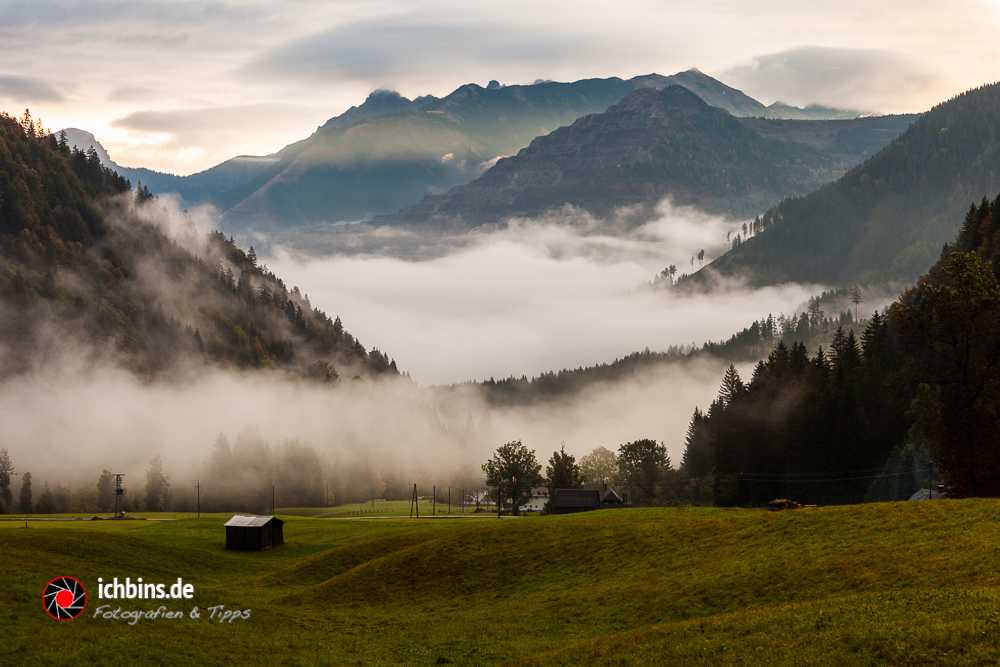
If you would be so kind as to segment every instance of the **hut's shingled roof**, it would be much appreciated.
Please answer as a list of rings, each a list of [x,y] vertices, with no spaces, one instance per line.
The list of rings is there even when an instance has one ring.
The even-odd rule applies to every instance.
[[[242,527],[256,527],[263,526],[273,521],[285,522],[273,516],[261,516],[243,515],[237,514],[224,524],[225,527],[239,526]]]

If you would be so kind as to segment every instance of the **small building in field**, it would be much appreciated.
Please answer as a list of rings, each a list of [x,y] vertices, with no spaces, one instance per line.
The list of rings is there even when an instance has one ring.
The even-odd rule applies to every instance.
[[[536,487],[531,490],[531,497],[525,504],[520,507],[520,512],[527,512],[531,511],[540,512],[544,509],[545,504],[549,499],[549,489],[546,487]]]
[[[552,499],[552,513],[561,514],[602,509],[623,508],[627,506],[622,497],[608,484],[604,484],[601,489],[555,489]]]
[[[948,496],[943,485],[938,485],[937,489],[933,490],[925,488],[919,490],[912,495],[909,500],[914,501],[944,499],[948,499]]]
[[[226,548],[230,550],[259,551],[283,544],[283,521],[273,516],[264,516],[242,515],[237,514],[224,524],[226,529]]]

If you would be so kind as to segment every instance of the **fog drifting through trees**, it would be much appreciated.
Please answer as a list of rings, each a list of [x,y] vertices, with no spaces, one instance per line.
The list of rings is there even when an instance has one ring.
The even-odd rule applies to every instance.
[[[665,217],[617,238],[590,221],[574,219],[515,224],[497,234],[478,237],[445,257],[419,262],[366,255],[301,261],[288,254],[260,259],[290,286],[298,284],[313,302],[398,361],[400,370],[415,372],[415,380],[391,376],[356,379],[347,371],[333,384],[316,383],[274,370],[238,370],[192,363],[153,379],[140,378],[108,361],[111,357],[68,339],[53,340],[30,373],[0,384],[0,420],[7,425],[3,439],[19,472],[33,471],[37,485],[94,485],[104,469],[124,473],[131,498],[141,497],[151,460],[160,456],[174,507],[193,508],[194,482],[208,483],[201,496],[211,505],[222,485],[211,467],[219,434],[233,447],[227,493],[250,487],[236,509],[263,511],[262,487],[280,483],[289,503],[315,502],[318,489],[329,483],[334,502],[405,494],[415,481],[422,488],[481,484],[480,465],[499,444],[518,439],[544,459],[565,440],[567,452],[580,458],[600,446],[615,450],[623,443],[647,437],[664,443],[673,461],[681,461],[685,434],[694,406],[711,402],[726,362],[702,359],[651,367],[613,382],[595,384],[575,396],[519,407],[490,407],[474,384],[446,392],[422,387],[418,382],[494,377],[606,362],[636,350],[724,338],[769,312],[792,311],[814,290],[796,285],[750,292],[736,283],[711,295],[679,296],[642,286],[670,260],[725,245],[725,221],[664,206]],[[164,270],[154,261],[139,266],[141,283],[157,297],[168,315],[190,304],[173,292]],[[175,239],[190,233],[173,228],[180,214],[149,215]]]

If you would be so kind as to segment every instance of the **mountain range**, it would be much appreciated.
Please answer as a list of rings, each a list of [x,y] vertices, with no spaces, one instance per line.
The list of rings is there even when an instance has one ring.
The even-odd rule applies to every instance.
[[[156,194],[178,193],[186,205],[210,202],[221,212],[220,230],[237,236],[250,231],[267,231],[396,213],[403,207],[474,179],[503,157],[513,155],[529,143],[588,114],[603,112],[634,90],[681,85],[708,103],[737,117],[784,118],[857,116],[861,113],[815,106],[801,109],[778,103],[769,107],[694,69],[671,76],[649,75],[628,79],[591,79],[571,83],[541,82],[530,85],[464,85],[440,100],[430,95],[411,100],[391,91],[376,91],[363,103],[326,122],[313,135],[266,157],[237,157],[197,174],[181,177],[149,170],[120,167],[102,153],[103,162],[134,182],[140,181]],[[70,141],[84,150],[96,142],[92,136],[73,132]]]
[[[617,207],[638,204],[652,205],[668,194],[676,204],[696,206],[704,211],[737,219],[757,214],[788,196],[803,195],[836,178],[877,151],[908,127],[916,116],[887,116],[834,121],[796,121],[737,117],[707,102],[688,88],[672,84],[664,89],[646,88],[632,92],[605,112],[588,115],[535,140],[513,157],[503,159],[476,180],[403,209],[398,215],[375,217],[374,223],[478,226],[516,216],[532,216],[570,204],[606,217]]]

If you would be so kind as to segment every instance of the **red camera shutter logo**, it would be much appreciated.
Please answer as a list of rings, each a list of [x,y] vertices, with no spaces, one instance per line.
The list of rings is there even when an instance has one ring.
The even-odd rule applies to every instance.
[[[46,611],[52,618],[62,621],[73,620],[82,614],[86,605],[87,598],[85,589],[81,582],[72,577],[57,577],[49,582],[46,586],[43,593],[43,604]]]

